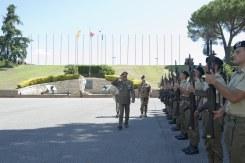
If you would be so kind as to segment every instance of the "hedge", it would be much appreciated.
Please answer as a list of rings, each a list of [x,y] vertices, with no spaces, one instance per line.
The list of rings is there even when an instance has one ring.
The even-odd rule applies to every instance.
[[[141,84],[141,80],[135,79],[128,79],[133,83],[134,89],[138,89],[139,85]],[[120,77],[116,75],[105,75],[105,79],[108,81],[113,81],[117,79],[118,78]]]
[[[89,68],[90,70],[90,77],[94,77],[103,78],[106,76],[104,75],[111,75],[115,74],[115,70],[110,66],[106,65],[91,65],[93,66],[85,65],[79,65],[78,68],[78,73],[83,76],[88,77],[89,77]]]
[[[21,88],[37,84],[47,83],[51,82],[60,81],[68,80],[77,79],[81,76],[77,74],[71,75],[73,74],[66,74],[68,75],[63,75],[53,76],[43,77],[31,79],[20,82],[17,86],[17,88]]]

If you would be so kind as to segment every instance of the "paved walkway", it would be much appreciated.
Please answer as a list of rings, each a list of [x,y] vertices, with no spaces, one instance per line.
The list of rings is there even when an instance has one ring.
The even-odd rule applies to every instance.
[[[161,110],[163,106],[158,99],[150,99],[149,114],[148,118],[139,119],[139,99],[132,105],[130,115],[129,128],[119,131],[116,129],[118,120],[114,117],[115,113],[114,104],[112,99],[81,99],[64,98],[60,99],[0,99],[0,163],[68,163],[163,163],[207,163],[205,148],[201,145],[199,155],[191,156],[186,156],[180,150],[187,145],[188,141],[177,141],[174,137],[177,133],[170,132],[170,127],[164,115]]]

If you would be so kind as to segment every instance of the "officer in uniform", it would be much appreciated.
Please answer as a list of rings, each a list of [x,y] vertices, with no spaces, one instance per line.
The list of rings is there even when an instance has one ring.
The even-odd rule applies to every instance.
[[[230,81],[228,87],[224,86],[220,82],[216,80],[213,74],[206,76],[207,82],[215,86],[215,88],[228,100],[225,106],[220,108],[219,110],[214,112],[214,119],[225,116],[225,134],[224,132],[225,141],[229,154],[230,163],[244,163],[245,161],[245,103],[245,41],[241,41],[234,45],[234,53],[233,57],[234,59],[234,63],[239,66],[239,71],[235,72]]]
[[[140,109],[141,113],[140,118],[144,117],[142,116],[147,117],[147,113],[148,105],[150,94],[151,88],[150,84],[146,82],[144,74],[141,78],[142,81],[140,85],[138,90],[140,99],[141,101],[141,105]]]
[[[119,112],[119,122],[118,129],[121,130],[122,128],[124,112],[125,112],[125,122],[124,124],[125,128],[128,128],[129,115],[130,109],[131,97],[132,99],[132,103],[136,102],[135,101],[135,94],[132,82],[127,79],[128,72],[123,72],[120,76],[120,78],[112,82],[112,85],[116,86],[119,92],[118,94]]]

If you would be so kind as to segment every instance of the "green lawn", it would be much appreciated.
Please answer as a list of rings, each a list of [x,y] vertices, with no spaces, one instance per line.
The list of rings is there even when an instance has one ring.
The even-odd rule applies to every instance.
[[[14,89],[16,88],[18,83],[24,80],[37,77],[43,77],[51,75],[58,75],[63,74],[64,66],[43,66],[25,65],[21,65],[13,68],[0,68],[0,89]]]
[[[158,88],[161,78],[168,70],[165,69],[164,66],[125,66],[121,65],[123,66],[113,66],[113,67],[118,75],[122,73],[120,72],[127,71],[129,74],[129,78],[138,79],[140,79],[141,76],[144,75],[146,76],[146,80],[151,84],[153,88]]]
[[[24,80],[26,80],[32,78],[41,77],[45,77],[51,75],[58,75],[63,74],[64,66],[48,66],[26,65],[22,65],[20,66],[16,66],[13,68],[0,68],[0,89],[14,89],[16,88],[18,83]],[[159,83],[162,75],[168,71],[163,67],[165,66],[129,66],[123,65],[121,66],[111,66],[115,69],[116,73],[116,74],[120,74],[121,72],[126,71],[129,73],[129,77],[135,79],[140,79],[140,78],[143,74],[146,76],[146,80],[150,82],[154,88],[158,88]]]

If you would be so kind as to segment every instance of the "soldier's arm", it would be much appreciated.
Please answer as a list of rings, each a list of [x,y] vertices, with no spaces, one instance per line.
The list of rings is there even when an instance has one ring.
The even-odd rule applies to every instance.
[[[244,90],[238,88],[234,89],[229,89],[229,88],[225,86],[221,83],[219,81],[215,80],[213,83],[213,84],[215,87],[223,96],[224,97],[228,100],[233,103],[237,103],[243,100],[244,98],[245,100],[245,87],[243,88]]]
[[[119,80],[120,79],[117,79],[111,82],[111,84],[115,86],[118,86]]]

